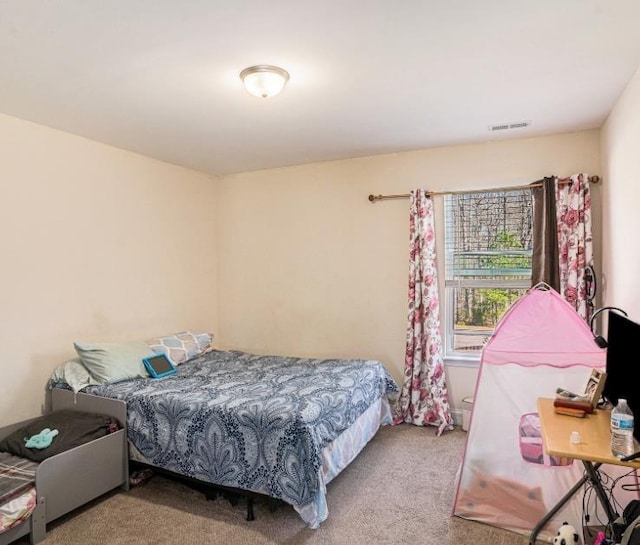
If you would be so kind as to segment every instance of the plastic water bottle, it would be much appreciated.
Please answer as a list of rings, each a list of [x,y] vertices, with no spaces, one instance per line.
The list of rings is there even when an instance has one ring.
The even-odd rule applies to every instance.
[[[613,455],[620,458],[633,454],[635,451],[633,434],[634,426],[634,417],[632,412],[627,403],[626,399],[620,398],[617,405],[613,409],[611,413],[611,450]]]

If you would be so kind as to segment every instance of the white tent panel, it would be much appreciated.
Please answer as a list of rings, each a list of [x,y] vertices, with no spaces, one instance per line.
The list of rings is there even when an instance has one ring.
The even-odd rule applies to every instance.
[[[590,368],[579,366],[562,369],[544,366],[522,368],[516,364],[495,366],[484,366],[482,370],[482,388],[477,389],[460,479],[455,511],[457,515],[522,533],[529,533],[536,524],[581,477],[583,472],[582,464],[569,460],[552,460],[544,452],[537,419],[536,402],[538,397],[553,397],[558,386],[575,391],[583,389],[590,374]],[[550,525],[553,529],[565,521],[581,527],[582,498],[577,495]]]
[[[454,515],[489,524],[528,535],[539,521],[583,476],[583,464],[577,460],[551,458],[544,453],[537,414],[537,398],[554,396],[557,387],[579,392],[584,390],[593,368],[605,369],[606,351],[595,344],[592,333],[586,323],[560,295],[545,285],[534,287],[513,305],[503,317],[483,351],[465,450],[459,473],[453,508]],[[564,506],[539,534],[540,538],[551,538],[565,520],[577,528],[582,528],[583,495],[580,491]],[[616,476],[622,474],[623,468],[606,466],[607,473]]]

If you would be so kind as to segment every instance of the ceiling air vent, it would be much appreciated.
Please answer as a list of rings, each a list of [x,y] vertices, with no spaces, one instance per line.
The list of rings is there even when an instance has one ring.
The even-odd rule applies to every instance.
[[[489,131],[492,132],[507,130],[517,129],[524,128],[530,126],[531,122],[525,121],[520,122],[506,123],[494,125],[489,125]]]

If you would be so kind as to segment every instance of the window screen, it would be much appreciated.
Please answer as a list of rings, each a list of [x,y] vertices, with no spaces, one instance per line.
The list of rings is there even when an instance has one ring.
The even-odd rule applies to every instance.
[[[491,335],[498,321],[513,302],[531,287],[531,270],[533,227],[533,202],[530,188],[500,191],[460,193],[445,195],[445,233],[446,355],[478,354]]]

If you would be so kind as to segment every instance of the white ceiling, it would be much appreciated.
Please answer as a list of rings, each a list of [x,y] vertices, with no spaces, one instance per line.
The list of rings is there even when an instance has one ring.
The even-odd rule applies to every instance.
[[[640,64],[640,0],[33,0],[0,0],[0,112],[12,115],[208,173],[222,174],[446,145],[540,135],[599,127]],[[290,80],[282,95],[269,99],[254,98],[242,88],[238,73],[253,64],[277,64],[290,72]],[[530,120],[529,128],[490,133],[488,125]]]

